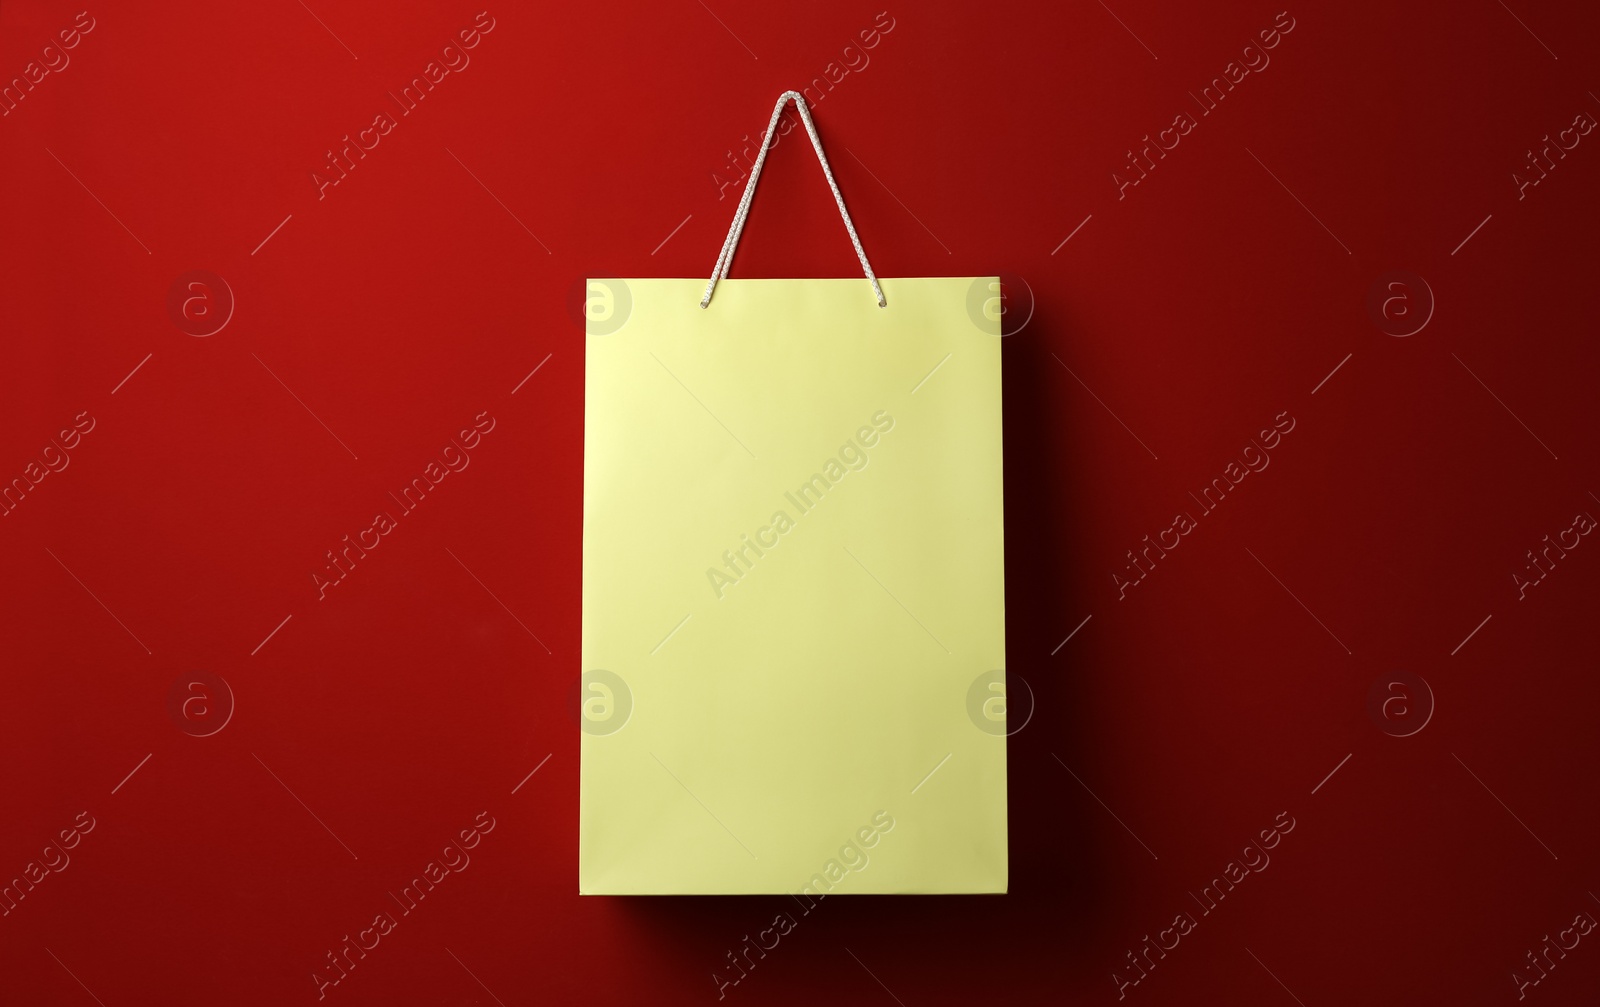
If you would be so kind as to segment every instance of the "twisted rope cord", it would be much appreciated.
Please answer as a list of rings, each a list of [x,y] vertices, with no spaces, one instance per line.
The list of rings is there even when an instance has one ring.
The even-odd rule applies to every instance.
[[[746,221],[753,194],[784,106],[790,100],[794,101],[817,155],[865,275],[870,282],[879,307],[886,307],[886,301],[878,280],[871,267],[831,169],[803,96],[798,92],[790,90],[783,93],[775,105],[762,146],[754,165],[700,305],[703,309],[708,306],[718,280],[727,278],[732,258]]]

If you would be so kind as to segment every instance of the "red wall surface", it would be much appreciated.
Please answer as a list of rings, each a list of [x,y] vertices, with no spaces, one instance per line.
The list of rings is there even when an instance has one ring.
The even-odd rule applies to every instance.
[[[72,6],[39,0],[0,9],[0,253],[0,478],[14,488],[0,523],[5,728],[0,729],[0,880],[36,878],[0,919],[0,1000],[20,1004],[903,1003],[1414,1004],[1590,1003],[1600,982],[1595,733],[1600,467],[1594,267],[1600,218],[1600,18],[1586,5],[1515,0],[1458,5],[1053,3],[510,5],[350,1]],[[1010,739],[1011,892],[1003,897],[833,897],[803,917],[786,898],[579,898],[576,879],[578,737],[566,707],[579,667],[584,277],[707,275],[774,99],[816,79],[815,115],[873,264],[885,276],[1004,274],[1008,282],[1005,396],[1009,657],[1014,723],[1031,691],[1032,719]],[[734,276],[851,276],[858,267],[808,150],[790,141],[773,150]],[[327,558],[476,422],[470,458],[331,586]],[[466,831],[471,857],[410,911],[393,896]],[[727,960],[789,910],[796,924],[738,971]],[[435,88],[411,108],[398,95],[435,62]]]

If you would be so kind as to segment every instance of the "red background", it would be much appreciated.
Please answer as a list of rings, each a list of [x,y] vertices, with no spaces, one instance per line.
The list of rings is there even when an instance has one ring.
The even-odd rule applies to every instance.
[[[1011,741],[1011,894],[969,898],[839,898],[820,905],[724,995],[748,1003],[1116,1002],[1128,954],[1186,910],[1199,922],[1125,997],[1153,1004],[1506,1003],[1518,998],[1512,971],[1581,913],[1600,914],[1594,613],[1600,549],[1585,539],[1519,600],[1525,553],[1599,506],[1594,289],[1600,136],[1589,136],[1525,190],[1527,151],[1600,107],[1594,12],[1535,0],[1407,11],[1371,2],[1291,5],[1294,26],[1210,116],[1191,101],[1282,9],[1239,2],[1204,11],[1117,1],[890,6],[891,27],[814,110],[873,265],[885,276],[1014,274],[1032,291],[1033,316],[1004,346],[1010,674],[1032,687],[1035,716]],[[728,953],[793,904],[782,898],[579,898],[576,893],[577,734],[562,707],[579,670],[583,334],[571,303],[585,276],[704,276],[739,192],[712,181],[743,134],[758,135],[777,93],[821,75],[882,9],[853,2],[499,6],[491,33],[323,199],[311,174],[477,15],[465,4],[314,1],[90,7],[95,28],[0,121],[1,475],[8,485],[80,411],[96,426],[0,525],[6,716],[0,734],[0,877],[20,876],[81,810],[97,825],[0,924],[0,981],[8,1004],[292,1004],[318,1001],[313,971],[484,810],[496,825],[452,876],[324,994],[347,1004],[711,1003]],[[808,150],[793,140],[774,149],[734,276],[850,276],[857,267]],[[480,412],[496,421],[471,458],[320,601],[311,574]],[[1112,576],[1282,411],[1295,429],[1122,600]],[[18,76],[79,8],[27,1],[0,10],[0,78]],[[202,339],[183,331],[166,298],[186,270],[213,272],[237,298],[228,326]],[[1421,332],[1395,337],[1367,307],[1372,285],[1390,269],[1419,275],[1437,304]],[[1526,995],[1547,1004],[1587,1002],[1600,983],[1600,935],[1584,938]],[[1297,824],[1209,916],[1191,898],[1283,811]],[[198,670],[227,680],[232,719],[204,738],[167,701]],[[1199,124],[1122,198],[1127,151],[1187,110]],[[1426,678],[1434,696],[1369,713],[1368,690],[1402,670]],[[1394,294],[1417,312],[1428,297],[1414,278]]]

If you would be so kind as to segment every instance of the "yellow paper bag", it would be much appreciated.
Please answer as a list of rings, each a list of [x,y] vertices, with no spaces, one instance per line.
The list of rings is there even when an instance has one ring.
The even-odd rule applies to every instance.
[[[861,280],[723,280],[766,149],[762,150],[711,285],[688,279],[591,279],[586,371],[579,891],[588,894],[791,893],[818,899],[826,894],[1004,892],[1007,885],[1000,331],[994,277],[882,279]],[[822,153],[802,100],[802,117]]]

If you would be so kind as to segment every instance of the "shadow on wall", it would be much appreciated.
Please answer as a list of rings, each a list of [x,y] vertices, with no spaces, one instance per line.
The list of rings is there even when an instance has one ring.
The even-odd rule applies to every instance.
[[[1090,624],[1052,657],[1052,651],[1105,594],[1082,560],[1090,551],[1085,490],[1075,469],[1039,460],[1082,457],[1072,443],[1080,434],[1065,421],[1077,386],[1050,353],[1072,343],[1070,318],[1061,305],[1039,304],[1027,328],[1005,339],[1003,363],[1008,690],[1012,728],[1027,715],[1027,690],[1035,697],[1031,720],[1009,739],[1010,893],[1003,896],[836,897],[810,906],[783,895],[725,897],[673,896],[618,899],[612,911],[648,933],[648,942],[688,973],[704,972],[708,999],[751,996],[743,987],[758,986],[761,1002],[816,994],[817,969],[819,958],[853,969],[844,947],[863,953],[886,946],[874,934],[927,935],[893,946],[955,952],[944,942],[958,934],[961,954],[1001,963],[1047,956],[1070,970],[1103,968],[1104,960],[1075,960],[1095,948],[1111,903],[1112,882],[1106,870],[1117,825],[1105,816],[1067,767],[1083,775],[1109,759],[1096,736],[1097,668],[1106,666]]]

